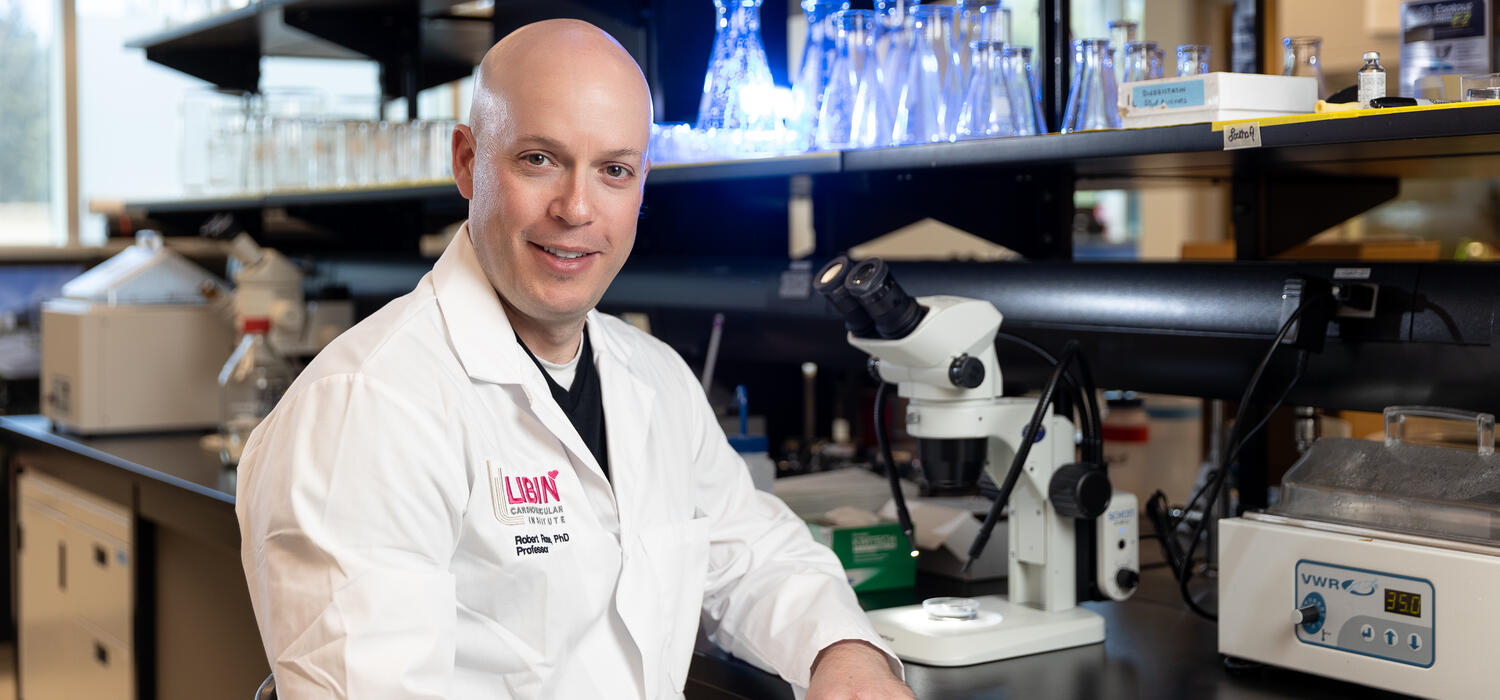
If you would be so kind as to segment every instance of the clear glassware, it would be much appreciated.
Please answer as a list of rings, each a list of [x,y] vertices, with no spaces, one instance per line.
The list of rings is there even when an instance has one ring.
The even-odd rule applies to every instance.
[[[890,107],[884,90],[880,83],[874,45],[876,26],[876,13],[869,10],[845,10],[837,13],[829,20],[836,46],[830,80],[821,105],[816,138],[818,147],[826,150],[871,147],[888,145],[893,126]]]
[[[179,176],[184,191],[190,195],[221,194],[240,191],[244,188],[245,139],[249,102],[241,92],[201,89],[186,93],[180,106],[179,139]]]
[[[1130,20],[1118,19],[1107,22],[1109,37],[1112,47],[1123,52],[1128,45],[1137,41],[1138,23]],[[1122,60],[1116,63],[1116,77],[1118,82],[1124,82],[1125,66],[1124,57],[1122,53]]]
[[[245,442],[250,434],[273,409],[295,377],[294,367],[269,345],[266,336],[271,327],[267,318],[246,318],[243,323],[243,336],[219,373],[221,458],[226,466],[237,465]]]
[[[1460,77],[1460,92],[1462,96],[1462,101],[1478,101],[1500,99],[1500,72],[1490,74],[1483,74],[1465,75]]]
[[[895,109],[894,142],[898,144],[932,143],[952,140],[953,130],[957,120],[958,72],[953,48],[956,7],[945,5],[922,5],[912,9],[912,41],[906,74]]]
[[[312,168],[310,186],[319,189],[337,189],[347,182],[347,159],[344,152],[346,142],[343,121],[334,119],[310,120],[311,128],[315,130],[314,147],[312,153]]]
[[[1154,47],[1150,49],[1151,57],[1151,65],[1150,79],[1161,79],[1164,77],[1165,57],[1165,50],[1154,44],[1157,42],[1151,42]]]
[[[1194,44],[1178,45],[1176,52],[1177,58],[1177,76],[1206,75],[1209,71],[1209,64],[1211,49],[1208,45]]]
[[[1122,77],[1122,82],[1136,82],[1160,77],[1161,66],[1156,58],[1160,52],[1157,43],[1152,41],[1134,41],[1125,45],[1121,71]]]
[[[324,106],[324,95],[320,92],[303,89],[267,90],[264,96],[265,127],[262,134],[269,160],[266,188],[272,190],[300,190],[316,186],[316,157],[318,126]]]
[[[697,121],[697,129],[740,129],[773,130],[778,126],[774,106],[768,98],[775,90],[760,34],[760,8],[763,0],[714,0],[717,16],[716,31]]]
[[[1117,89],[1112,57],[1113,52],[1107,39],[1082,39],[1072,42],[1074,54],[1074,77],[1061,131],[1065,133],[1100,129],[1121,128],[1121,121],[1117,101]]]
[[[894,107],[900,96],[901,82],[905,78],[912,36],[911,25],[911,10],[920,4],[920,0],[875,0],[876,24],[876,50],[879,74],[886,93],[887,103]]]
[[[1004,8],[1000,0],[958,0],[957,5],[959,9],[958,20],[959,60],[962,70],[962,78],[961,85],[967,86],[972,72],[972,43],[976,41],[992,41],[1009,44],[1011,40],[1011,20],[1010,11]]]
[[[957,139],[991,138],[1016,135],[1017,131],[1012,114],[1011,95],[1002,63],[1004,42],[977,40],[971,43],[970,52],[973,62],[969,84],[965,92],[956,131]]]
[[[1006,46],[1002,50],[1002,69],[1005,75],[1016,135],[1022,136],[1046,133],[1047,129],[1041,111],[1036,89],[1036,83],[1031,63],[1031,48]]]
[[[835,58],[835,48],[830,20],[833,14],[849,8],[849,0],[802,0],[801,4],[806,22],[806,35],[798,71],[793,81],[793,107],[794,117],[791,123],[792,128],[807,136],[810,142],[815,134],[823,96],[827,89],[829,79]]]
[[[1283,38],[1284,54],[1284,62],[1283,75],[1310,77],[1316,79],[1318,99],[1326,99],[1329,95],[1321,66],[1320,54],[1322,38],[1318,36],[1293,36]]]

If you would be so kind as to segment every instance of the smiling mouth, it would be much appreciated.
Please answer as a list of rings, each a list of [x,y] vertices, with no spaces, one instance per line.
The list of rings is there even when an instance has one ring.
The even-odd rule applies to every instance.
[[[568,251],[557,248],[532,243],[537,247],[543,250],[553,256],[563,260],[572,260],[584,257],[594,253],[579,251]]]

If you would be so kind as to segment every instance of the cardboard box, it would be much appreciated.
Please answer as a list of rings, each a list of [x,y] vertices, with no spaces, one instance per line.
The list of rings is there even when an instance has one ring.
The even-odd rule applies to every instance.
[[[810,521],[809,527],[815,540],[832,549],[842,564],[851,585],[856,592],[913,587],[915,578],[916,563],[905,543],[899,524],[890,522],[858,527],[839,527]]]
[[[1119,86],[1118,103],[1124,128],[1149,127],[1306,114],[1314,112],[1318,99],[1316,82],[1313,78],[1215,72],[1205,75],[1186,76],[1125,83]]]

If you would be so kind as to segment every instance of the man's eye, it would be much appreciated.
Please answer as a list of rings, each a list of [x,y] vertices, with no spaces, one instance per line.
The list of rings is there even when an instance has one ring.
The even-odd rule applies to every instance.
[[[609,177],[618,178],[622,178],[629,175],[629,171],[625,167],[618,165],[606,166],[605,172]]]
[[[549,161],[548,157],[539,153],[531,153],[523,157],[527,163],[536,166],[545,166]]]

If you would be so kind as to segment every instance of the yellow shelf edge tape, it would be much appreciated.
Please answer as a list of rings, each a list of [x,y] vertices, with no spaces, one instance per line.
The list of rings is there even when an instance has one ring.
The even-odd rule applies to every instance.
[[[1304,123],[1337,119],[1359,118],[1365,116],[1388,115],[1414,112],[1435,111],[1483,106],[1500,106],[1500,100],[1485,100],[1378,109],[1348,110],[1263,118],[1254,118],[1211,122],[1211,131],[1220,132],[1227,126],[1254,123],[1262,128],[1273,126]]]

